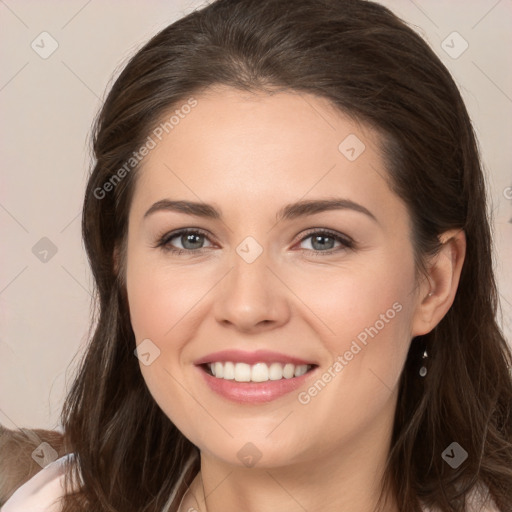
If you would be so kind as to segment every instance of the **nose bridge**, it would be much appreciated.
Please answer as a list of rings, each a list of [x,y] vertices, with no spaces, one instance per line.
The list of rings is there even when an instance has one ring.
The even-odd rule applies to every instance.
[[[267,266],[271,263],[268,257],[268,253],[253,237],[248,237],[236,247],[232,259],[233,268],[231,277],[232,285],[236,287],[236,291],[255,293],[266,293],[265,286],[269,286],[268,279],[270,272]]]
[[[286,321],[288,314],[287,300],[285,291],[267,266],[271,266],[267,252],[261,244],[253,237],[246,237],[234,250],[229,264],[232,269],[225,278],[216,298],[215,311],[218,321],[235,325],[244,330],[249,330],[259,325],[268,324],[276,325]]]

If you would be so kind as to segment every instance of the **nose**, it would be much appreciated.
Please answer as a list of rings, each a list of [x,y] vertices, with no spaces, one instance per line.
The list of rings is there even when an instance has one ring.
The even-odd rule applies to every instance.
[[[271,272],[265,250],[255,261],[249,263],[235,253],[233,258],[232,269],[219,284],[215,298],[214,313],[217,321],[227,327],[231,327],[244,332],[257,332],[283,326],[290,318],[290,306],[286,287],[275,277],[275,270]]]

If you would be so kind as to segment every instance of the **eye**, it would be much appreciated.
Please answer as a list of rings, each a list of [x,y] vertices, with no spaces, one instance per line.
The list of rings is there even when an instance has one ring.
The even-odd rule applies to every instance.
[[[209,240],[208,234],[202,230],[189,228],[164,234],[160,237],[155,247],[160,247],[163,251],[178,254],[199,254],[212,245]],[[338,233],[334,231],[323,229],[317,229],[311,231],[299,240],[300,245],[309,240],[309,247],[303,247],[301,248],[311,254],[321,255],[327,255],[349,249],[354,249],[355,245],[353,240],[347,236]],[[204,246],[206,240],[210,245]],[[338,243],[337,247],[334,245]]]
[[[309,252],[320,254],[318,253],[331,254],[342,250],[354,248],[354,241],[345,235],[342,235],[333,231],[323,229],[323,230],[310,231],[307,235],[302,237],[300,241],[301,244],[306,241],[310,240],[308,244],[311,247],[301,247]],[[335,248],[336,241],[339,245]]]
[[[161,248],[165,251],[179,254],[190,253],[199,253],[206,248],[202,246],[206,240],[209,240],[207,234],[201,230],[193,229],[188,228],[166,234],[162,237],[161,237],[156,246]],[[175,247],[176,242],[182,246]]]

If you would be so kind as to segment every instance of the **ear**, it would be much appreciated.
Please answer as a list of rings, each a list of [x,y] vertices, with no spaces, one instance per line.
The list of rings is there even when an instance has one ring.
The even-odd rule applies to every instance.
[[[412,320],[412,337],[427,334],[439,323],[448,311],[453,303],[459,282],[466,251],[466,239],[465,232],[461,229],[445,231],[439,238],[442,246],[439,252],[428,263],[428,276],[422,283],[419,289],[418,303]]]

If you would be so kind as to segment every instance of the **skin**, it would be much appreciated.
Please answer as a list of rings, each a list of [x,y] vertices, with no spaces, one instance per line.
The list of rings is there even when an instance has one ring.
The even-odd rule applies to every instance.
[[[430,272],[416,283],[410,217],[404,204],[389,188],[376,132],[334,110],[324,98],[291,92],[251,94],[219,86],[196,97],[198,104],[143,160],[130,210],[126,258],[126,282],[131,320],[137,344],[149,338],[161,353],[150,365],[140,364],[141,372],[154,399],[179,430],[201,450],[201,468],[180,510],[237,511],[371,511],[375,505],[390,441],[401,371],[413,336],[430,332],[446,313],[454,299],[465,252],[465,238],[462,230],[443,234],[443,249],[429,264]],[[402,308],[307,405],[298,402],[298,393],[313,385],[311,379],[299,390],[266,404],[236,404],[214,393],[206,385],[192,362],[206,354],[229,348],[274,350],[318,363],[317,378],[348,350],[356,336],[375,323],[397,302]],[[349,209],[327,211],[276,223],[276,212],[286,204],[303,199],[324,199],[343,196],[367,208],[377,219]],[[206,247],[200,255],[169,253],[156,246],[161,235],[182,228],[201,228],[210,234],[195,245]],[[172,211],[158,211],[144,218],[145,211],[161,199],[201,201],[215,205],[222,213],[222,219],[208,219]],[[328,256],[312,243],[315,228],[330,229],[355,240],[355,248],[347,249],[331,238],[325,250],[338,250]],[[351,133],[365,143],[365,149],[355,161],[349,161],[337,147]],[[249,235],[264,249],[261,255],[249,265],[235,249]],[[262,454],[255,467],[246,467],[236,455],[250,441]],[[171,244],[182,249],[187,238],[174,237]],[[385,510],[398,511],[392,495]]]

